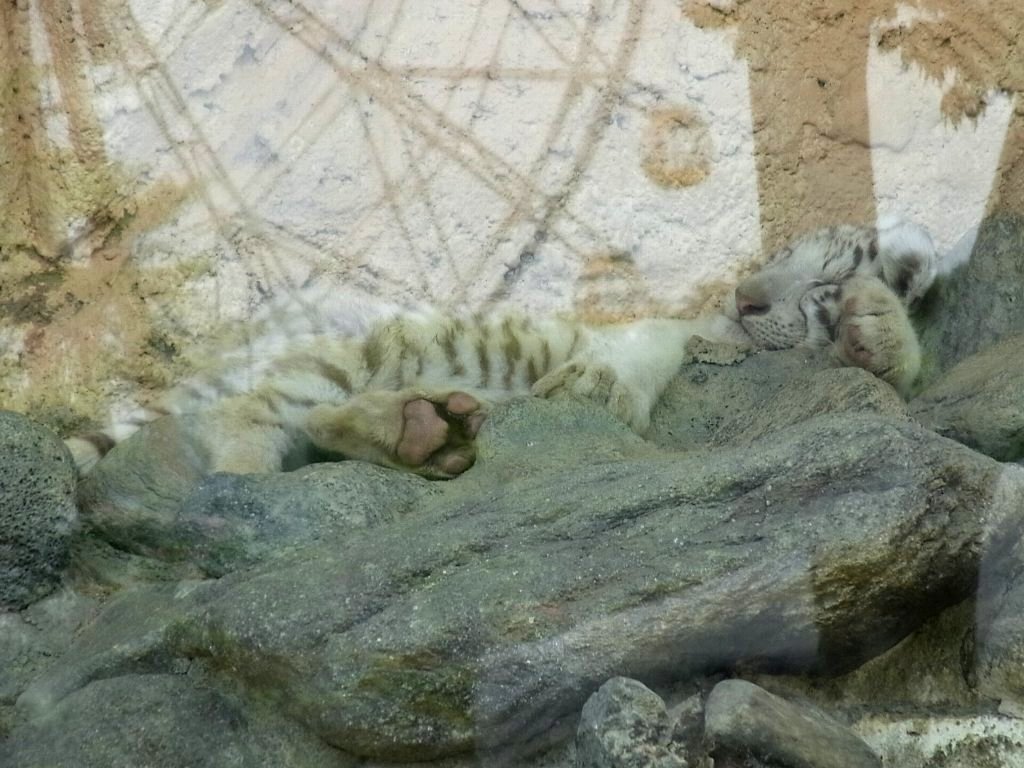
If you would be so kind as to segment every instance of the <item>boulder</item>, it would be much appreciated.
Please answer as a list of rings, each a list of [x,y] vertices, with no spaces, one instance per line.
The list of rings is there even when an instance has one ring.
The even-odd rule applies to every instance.
[[[58,661],[71,645],[74,633],[97,613],[99,601],[95,598],[79,594],[69,589],[62,589],[34,603],[21,612],[0,612],[0,740],[4,739],[18,717],[14,705],[17,698],[32,682]]]
[[[161,559],[180,557],[181,548],[172,535],[178,524],[178,513],[181,503],[202,481],[208,461],[198,440],[194,436],[202,424],[195,416],[182,417],[165,417],[147,425],[114,447],[81,481],[78,496],[84,522],[90,532],[131,552]]]
[[[206,574],[216,577],[270,558],[286,555],[318,541],[342,539],[348,532],[389,523],[413,509],[423,498],[436,492],[436,485],[418,476],[386,470],[377,466],[349,461],[310,465],[294,472],[258,475],[214,475],[204,478],[181,503],[172,526],[167,529],[165,552],[175,551],[177,557],[199,566]]]
[[[940,377],[912,401],[910,408],[913,416],[926,427],[1002,461],[1014,461],[1024,458],[1024,334],[1015,334],[968,357]]]
[[[745,412],[733,412],[725,416],[711,438],[711,446],[756,445],[783,429],[824,414],[841,413],[879,414],[897,419],[906,418],[906,404],[892,386],[860,368],[846,367],[820,370],[805,370],[803,375],[786,382],[778,389],[760,400],[757,407]]]
[[[0,411],[0,455],[4,456],[0,468],[0,611],[20,609],[52,592],[60,583],[69,561],[72,537],[77,528],[78,518],[75,502],[75,473],[70,456],[63,444],[53,433],[16,413]]]
[[[939,614],[893,648],[846,675],[829,679],[782,676],[751,676],[750,680],[787,699],[807,701],[842,719],[881,757],[884,765],[913,768],[1024,768],[1024,726],[1020,696],[1020,633],[1010,631],[1019,604],[1005,603],[1006,610],[990,611],[1003,603],[998,596],[1015,588],[1005,581],[1006,571],[996,567],[1011,537],[984,554],[981,566],[978,601],[972,598]],[[992,620],[1003,626],[989,628]]]
[[[976,604],[973,597],[940,613],[895,646],[847,674],[827,679],[771,675],[746,675],[747,680],[788,698],[809,699],[830,712],[861,714],[883,703],[897,702],[903,712],[965,711],[969,709],[991,707],[975,689],[974,659]]]
[[[166,561],[135,554],[116,547],[94,535],[77,536],[72,545],[69,579],[91,591],[114,592],[153,583],[201,580],[206,576],[204,571],[186,561]]]
[[[98,600],[69,590],[63,590],[46,597],[21,612],[0,613],[0,704],[12,704],[25,687],[45,669],[56,661],[71,644],[74,633],[98,612]]]

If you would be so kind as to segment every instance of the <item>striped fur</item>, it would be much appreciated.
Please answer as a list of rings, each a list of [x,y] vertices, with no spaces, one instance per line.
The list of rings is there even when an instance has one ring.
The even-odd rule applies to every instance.
[[[310,442],[319,449],[439,478],[455,476],[474,462],[473,439],[491,404],[512,396],[532,393],[545,398],[566,392],[598,401],[638,432],[648,427],[650,410],[682,362],[686,340],[696,333],[712,341],[744,341],[766,349],[803,345],[833,348],[841,364],[862,366],[905,390],[916,375],[920,353],[905,308],[926,291],[934,277],[934,252],[926,233],[912,225],[890,222],[879,228],[839,227],[807,235],[778,253],[767,266],[738,285],[736,303],[723,314],[696,320],[645,320],[620,325],[590,326],[567,319],[536,319],[513,315],[458,317],[389,311],[378,321],[365,323],[366,333],[339,332],[334,325],[290,341],[284,354],[262,358],[257,375],[249,377],[230,367],[186,381],[167,395],[162,405],[99,433],[67,440],[80,471],[86,472],[112,445],[143,422],[161,414],[206,413],[201,441],[211,458],[211,471],[251,472],[276,471],[298,444]]]

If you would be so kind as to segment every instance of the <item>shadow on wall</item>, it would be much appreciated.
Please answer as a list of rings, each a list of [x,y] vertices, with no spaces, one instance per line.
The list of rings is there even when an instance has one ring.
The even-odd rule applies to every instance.
[[[730,27],[737,29],[736,49],[749,65],[763,242],[766,252],[782,246],[793,234],[794,215],[798,232],[832,224],[835,210],[847,211],[851,220],[874,221],[875,211],[866,73],[870,45],[899,50],[905,63],[917,65],[929,78],[944,84],[943,114],[955,124],[980,117],[993,90],[1018,95],[1024,91],[1024,59],[1021,48],[1024,31],[1024,7],[1013,0],[994,0],[972,6],[969,13],[956,0],[917,0],[907,3],[878,0],[854,4],[833,0],[725,0],[687,0],[685,11],[698,26],[707,29]],[[989,199],[988,213],[998,210],[1024,211],[1024,123],[1018,103],[1008,131]]]

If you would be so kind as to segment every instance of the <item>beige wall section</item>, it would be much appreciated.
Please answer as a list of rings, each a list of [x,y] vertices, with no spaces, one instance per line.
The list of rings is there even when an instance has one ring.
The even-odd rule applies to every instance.
[[[931,227],[944,249],[957,241],[995,200],[1017,204],[993,178],[1015,178],[1020,130],[1011,94],[1019,89],[1019,73],[1001,70],[1016,42],[1004,33],[1020,10],[993,2],[964,21],[955,3],[903,5],[796,0],[368,0],[281,2],[270,0],[21,0],[0,7],[0,122],[4,129],[0,155],[0,391],[3,403],[67,425],[102,416],[112,402],[165,385],[190,368],[197,353],[268,300],[299,305],[308,285],[341,287],[363,301],[489,309],[502,302],[536,311],[578,311],[596,319],[693,310],[769,248],[810,227],[902,210]],[[1008,49],[979,62],[989,43]],[[978,44],[939,45],[944,36]],[[1002,37],[989,42],[986,18]]]

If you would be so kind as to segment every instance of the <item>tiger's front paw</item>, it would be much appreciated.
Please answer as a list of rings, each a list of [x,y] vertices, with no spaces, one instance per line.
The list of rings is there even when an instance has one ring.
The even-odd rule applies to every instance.
[[[872,277],[856,277],[845,282],[836,331],[836,354],[844,364],[863,368],[894,386],[903,395],[907,397],[920,370],[921,358],[918,340],[903,304],[896,295],[877,279]]]
[[[592,362],[572,361],[562,365],[533,384],[532,393],[536,396],[549,399],[565,393],[590,400],[602,406],[637,432],[643,432],[650,424],[650,405],[641,394],[632,389],[620,379],[614,369],[607,365]]]

